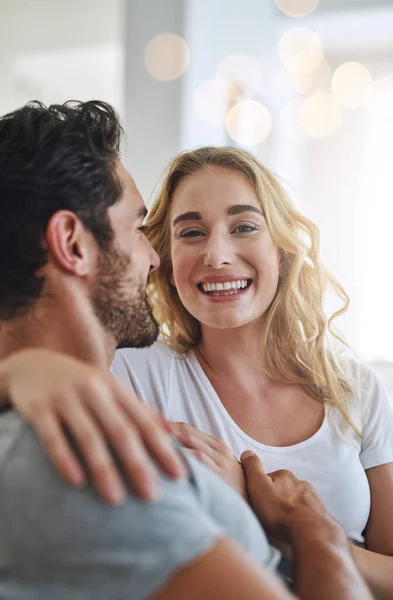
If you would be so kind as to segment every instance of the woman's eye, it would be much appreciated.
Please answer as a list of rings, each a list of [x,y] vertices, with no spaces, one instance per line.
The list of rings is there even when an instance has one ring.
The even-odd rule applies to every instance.
[[[237,226],[234,231],[236,233],[245,233],[253,231],[257,231],[259,229],[256,225],[249,223],[245,223],[247,224],[242,224]]]
[[[193,238],[200,237],[204,235],[200,230],[188,230],[181,233],[180,233],[179,237],[182,238]]]

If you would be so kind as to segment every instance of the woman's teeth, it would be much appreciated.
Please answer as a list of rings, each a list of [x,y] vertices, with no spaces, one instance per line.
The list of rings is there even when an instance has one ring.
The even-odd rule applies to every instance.
[[[230,294],[237,293],[247,287],[248,283],[247,280],[234,280],[236,281],[231,281],[215,283],[204,282],[201,285],[202,290],[206,293],[214,293],[214,295],[226,295]]]

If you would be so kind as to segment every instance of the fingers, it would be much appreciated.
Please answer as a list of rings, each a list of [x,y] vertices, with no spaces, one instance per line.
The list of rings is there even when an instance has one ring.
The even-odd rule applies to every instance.
[[[93,479],[99,495],[107,502],[111,504],[119,504],[125,499],[125,487],[115,465],[106,441],[93,416],[86,410],[84,406],[71,397],[62,407],[62,422],[66,425],[72,436],[84,460]]]
[[[65,481],[74,486],[79,486],[85,482],[85,477],[82,469],[60,425],[57,417],[49,412],[41,412],[38,420],[31,423],[32,427],[35,431],[54,465]]]
[[[117,398],[128,414],[137,428],[144,442],[159,464],[168,475],[176,478],[186,476],[187,470],[179,454],[173,445],[171,438],[168,433],[169,425],[153,410],[135,397],[131,403],[129,391],[119,388]],[[125,437],[126,432],[122,431]],[[123,457],[128,462],[126,456]]]
[[[221,463],[223,458],[232,458],[232,452],[224,442],[197,429],[187,423],[179,422],[169,422],[173,433],[180,444],[186,448],[201,450],[207,455],[217,464]]]
[[[252,497],[256,492],[260,493],[263,489],[265,494],[270,488],[273,482],[269,475],[265,473],[263,465],[258,456],[249,450],[244,452],[243,452],[240,458],[246,480],[247,489],[250,496]]]
[[[139,495],[146,500],[153,500],[157,493],[157,473],[145,448],[145,444],[149,435],[149,425],[151,428],[150,437],[163,438],[175,455],[175,451],[171,446],[169,436],[163,433],[161,426],[148,418],[146,424],[131,422],[130,418],[112,398],[111,394],[106,394],[101,391],[96,397],[91,409],[96,419],[106,435],[103,441],[109,440],[129,480]],[[156,439],[157,449],[154,453],[159,460],[160,444]],[[138,401],[141,411],[146,409],[145,405]],[[176,459],[180,461],[177,455]]]
[[[195,458],[201,462],[206,466],[216,473],[220,475],[220,471],[216,463],[207,455],[201,450],[199,449],[193,450],[195,449],[186,449],[188,453],[192,454]]]
[[[247,451],[243,452],[240,459],[246,476],[266,475],[261,461],[258,456],[248,449]]]
[[[65,480],[74,486],[84,482],[84,474],[79,457],[83,458],[100,496],[108,503],[117,504],[125,499],[125,486],[123,476],[113,458],[108,441],[117,455],[127,477],[138,495],[146,500],[153,500],[157,494],[157,474],[150,452],[168,475],[177,477],[186,475],[186,469],[180,456],[176,450],[162,420],[154,411],[144,404],[124,386],[116,384],[116,379],[89,374],[80,379],[73,392],[69,390],[54,397],[52,403],[53,411],[44,413],[40,409],[40,419],[35,419],[33,414],[29,419],[50,455],[52,461]],[[65,424],[79,452],[75,453],[62,428]]]
[[[114,463],[113,448],[137,493],[146,499],[152,499],[156,493],[157,473],[153,463],[155,459],[168,475],[178,477],[186,474],[186,468],[174,447],[164,420],[142,402],[115,377],[92,368],[69,357],[48,352],[45,361],[50,364],[50,377],[45,379],[42,391],[39,370],[43,358],[34,366],[28,361],[27,383],[19,376],[14,378],[15,398],[21,399],[19,404],[15,403],[20,411],[36,431],[56,467],[67,482],[76,485],[84,482],[84,468],[86,464],[100,494],[107,502],[119,502],[124,498],[125,490],[123,475]],[[64,433],[63,426],[67,427],[73,441]],[[37,397],[36,388],[41,390]]]

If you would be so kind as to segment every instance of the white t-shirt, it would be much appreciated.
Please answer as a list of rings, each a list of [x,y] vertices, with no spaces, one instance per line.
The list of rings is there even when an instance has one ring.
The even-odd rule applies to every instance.
[[[227,412],[193,352],[189,352],[186,357],[175,353],[162,343],[156,343],[153,347],[146,349],[126,349],[118,350],[111,368],[113,373],[127,384],[132,386],[143,401],[154,407],[170,421],[186,422],[206,433],[222,439],[238,458],[244,450],[251,449],[260,457],[267,473],[280,469],[289,469],[298,477],[313,484],[330,513],[342,526],[351,540],[359,544],[365,543],[363,533],[370,514],[370,490],[365,470],[386,463],[393,462],[393,406],[390,398],[371,370],[361,364],[352,362],[351,369],[354,382],[354,395],[350,417],[363,434],[362,439],[345,424],[342,415],[335,409],[325,409],[325,416],[322,426],[311,438],[292,446],[282,447],[269,446],[258,442],[249,436],[238,426]]]

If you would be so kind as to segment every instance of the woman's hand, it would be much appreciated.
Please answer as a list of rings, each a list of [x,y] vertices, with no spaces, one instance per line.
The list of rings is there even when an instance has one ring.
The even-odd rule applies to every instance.
[[[241,494],[243,498],[247,499],[245,480],[242,466],[225,443],[220,439],[204,433],[193,427],[187,423],[179,422],[169,422],[172,432],[181,445],[187,449],[197,458],[207,466],[217,473]]]
[[[124,499],[125,486],[108,446],[109,441],[125,472],[138,494],[146,500],[155,499],[157,474],[148,452],[155,457],[160,465],[170,476],[177,477],[185,475],[185,468],[181,459],[171,443],[168,426],[161,416],[139,400],[131,389],[107,372],[103,372],[69,356],[40,349],[28,349],[13,355],[0,363],[0,397],[14,406],[37,434],[57,469],[68,483],[79,486],[85,482],[84,472],[63,429],[67,429],[85,461],[100,495],[109,503],[119,503]]]

